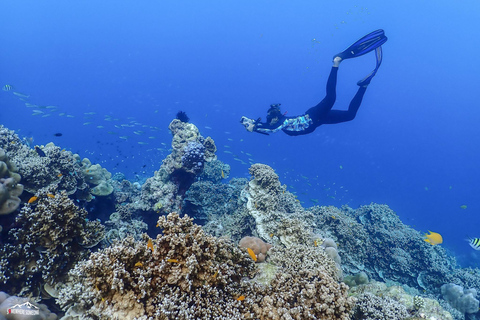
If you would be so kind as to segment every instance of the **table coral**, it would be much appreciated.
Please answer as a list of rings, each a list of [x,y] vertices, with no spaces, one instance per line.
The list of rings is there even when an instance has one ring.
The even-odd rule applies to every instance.
[[[9,231],[7,242],[0,249],[1,256],[0,267],[0,283],[4,283],[10,292],[39,294],[39,290],[45,282],[54,287],[57,282],[61,281],[68,271],[78,261],[87,255],[87,249],[99,243],[103,237],[103,226],[97,221],[87,221],[87,211],[76,206],[73,201],[69,199],[65,191],[57,192],[50,190],[40,190],[37,194],[37,200],[31,204],[25,204],[16,218],[16,226]]]

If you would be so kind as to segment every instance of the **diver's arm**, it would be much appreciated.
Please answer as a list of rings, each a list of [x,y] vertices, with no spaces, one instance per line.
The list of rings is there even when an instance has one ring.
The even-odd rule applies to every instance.
[[[256,132],[262,134],[268,135],[269,133],[273,133],[278,131],[282,129],[283,128],[282,123],[280,125],[274,126],[271,125],[266,123],[262,123],[260,118],[256,120],[248,118],[244,116],[243,116],[240,121],[247,131],[252,132]]]

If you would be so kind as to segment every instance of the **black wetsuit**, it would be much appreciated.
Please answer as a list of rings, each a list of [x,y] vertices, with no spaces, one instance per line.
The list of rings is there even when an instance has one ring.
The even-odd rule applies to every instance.
[[[315,106],[307,110],[304,115],[296,117],[291,117],[281,116],[274,124],[258,122],[255,124],[254,131],[261,133],[272,133],[281,130],[287,134],[292,136],[308,134],[312,132],[319,126],[323,124],[332,124],[350,121],[354,119],[359,108],[366,90],[366,86],[360,86],[355,96],[351,101],[347,111],[337,110],[331,110],[336,100],[336,88],[338,67],[332,67],[327,83],[326,90],[326,95],[324,99]]]

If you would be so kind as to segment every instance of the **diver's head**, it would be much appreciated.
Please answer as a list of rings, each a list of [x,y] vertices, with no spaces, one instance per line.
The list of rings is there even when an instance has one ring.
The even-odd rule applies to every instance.
[[[282,104],[272,104],[267,112],[267,118],[266,116],[267,123],[271,124],[275,124],[277,122],[282,118],[283,114],[281,113],[280,106]]]

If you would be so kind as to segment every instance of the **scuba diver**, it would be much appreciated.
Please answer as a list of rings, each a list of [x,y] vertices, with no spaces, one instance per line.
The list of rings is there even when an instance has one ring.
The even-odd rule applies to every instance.
[[[334,56],[332,68],[327,82],[325,98],[315,106],[307,110],[304,115],[293,117],[289,117],[280,111],[280,104],[272,104],[267,112],[266,122],[261,122],[261,117],[256,120],[243,116],[240,121],[249,132],[256,132],[267,135],[281,130],[288,135],[294,136],[308,134],[312,132],[319,126],[323,124],[334,124],[353,120],[359,108],[366,90],[372,79],[376,74],[382,62],[382,46],[387,40],[383,30],[379,29],[364,36],[342,52]],[[331,110],[336,100],[336,87],[338,68],[340,64],[343,60],[358,57],[375,50],[376,62],[376,66],[374,70],[356,84],[360,87],[351,102],[347,111],[335,110]]]

